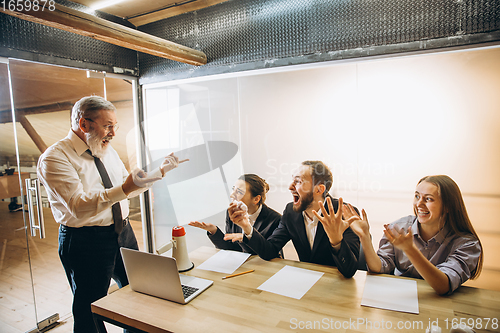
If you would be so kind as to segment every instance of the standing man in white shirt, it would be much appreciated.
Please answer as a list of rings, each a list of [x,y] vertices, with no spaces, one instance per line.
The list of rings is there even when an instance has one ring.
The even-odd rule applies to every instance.
[[[98,331],[91,312],[91,303],[106,295],[112,277],[120,288],[128,283],[119,249],[123,247],[138,249],[137,241],[128,220],[129,208],[128,199],[145,191],[168,171],[178,166],[179,162],[178,158],[172,154],[168,156],[154,175],[147,175],[138,169],[129,175],[116,151],[109,145],[118,128],[116,109],[113,104],[98,96],[89,96],[81,99],[73,106],[71,117],[71,129],[67,137],[59,141],[47,149],[39,159],[37,171],[38,177],[46,188],[52,212],[56,221],[61,224],[59,231],[59,255],[64,268],[73,293],[74,332],[89,333]],[[100,329],[105,331],[104,324],[99,322]]]

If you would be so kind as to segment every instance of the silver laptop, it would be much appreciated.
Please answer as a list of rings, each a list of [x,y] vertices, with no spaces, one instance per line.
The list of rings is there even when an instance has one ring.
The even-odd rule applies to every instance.
[[[195,277],[179,274],[175,258],[167,257],[129,249],[125,248],[120,248],[127,276],[132,290],[182,304],[186,304],[202,292],[213,284],[213,281]]]

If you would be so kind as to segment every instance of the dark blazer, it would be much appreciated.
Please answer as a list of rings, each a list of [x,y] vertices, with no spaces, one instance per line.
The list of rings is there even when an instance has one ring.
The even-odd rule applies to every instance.
[[[243,241],[258,254],[262,259],[269,260],[278,256],[278,253],[287,242],[291,239],[299,257],[300,261],[332,266],[336,266],[341,273],[346,277],[352,277],[355,273],[357,269],[357,263],[359,256],[360,242],[358,237],[349,227],[344,233],[340,248],[338,252],[332,248],[329,239],[320,221],[318,224],[313,246],[312,251],[308,240],[302,213],[293,211],[293,203],[289,203],[286,207],[279,225],[270,237],[264,237],[255,228],[250,239],[244,236]],[[331,198],[335,213],[338,209],[338,199]],[[327,205],[325,201],[325,206],[328,212]]]
[[[262,204],[262,209],[255,222],[254,227],[264,238],[269,237],[278,226],[282,215],[267,206],[268,205]],[[221,230],[217,227],[217,231],[213,235],[207,232],[209,238],[218,249],[231,250],[254,254],[256,253],[245,244],[240,242],[224,241],[224,235]],[[230,220],[228,212],[226,210],[226,233],[242,233],[242,229]]]

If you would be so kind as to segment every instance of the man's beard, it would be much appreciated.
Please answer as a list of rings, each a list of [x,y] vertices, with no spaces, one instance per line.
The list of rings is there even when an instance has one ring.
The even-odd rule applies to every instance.
[[[312,203],[313,201],[313,195],[312,191],[308,193],[306,194],[308,195],[303,196],[300,198],[301,202],[299,206],[298,207],[294,205],[292,209],[296,212],[301,212],[305,211]]]
[[[91,132],[85,133],[85,134],[87,145],[88,145],[93,156],[100,158],[102,158],[104,155],[108,146],[109,145],[103,146],[102,141],[105,140],[111,141],[113,137],[109,136],[108,136],[101,138],[98,135],[94,130],[89,131]]]

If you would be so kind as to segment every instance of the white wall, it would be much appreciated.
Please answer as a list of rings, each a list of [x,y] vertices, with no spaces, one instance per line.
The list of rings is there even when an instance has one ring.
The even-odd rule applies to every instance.
[[[447,174],[457,182],[463,193],[472,220],[485,245],[485,267],[499,270],[500,266],[495,259],[499,249],[500,223],[495,219],[500,213],[500,47],[473,50],[341,63],[320,67],[303,67],[297,70],[250,75],[246,73],[233,78],[204,78],[186,83],[167,83],[180,87],[187,103],[195,103],[196,112],[206,139],[210,140],[207,133],[239,145],[244,173],[257,173],[267,180],[271,187],[267,203],[279,212],[292,199],[288,189],[293,168],[305,159],[322,160],[330,166],[334,174],[334,185],[331,192],[334,196],[339,196],[367,211],[375,245],[381,237],[383,224],[412,213],[412,201],[415,185],[421,177],[432,174]]]

